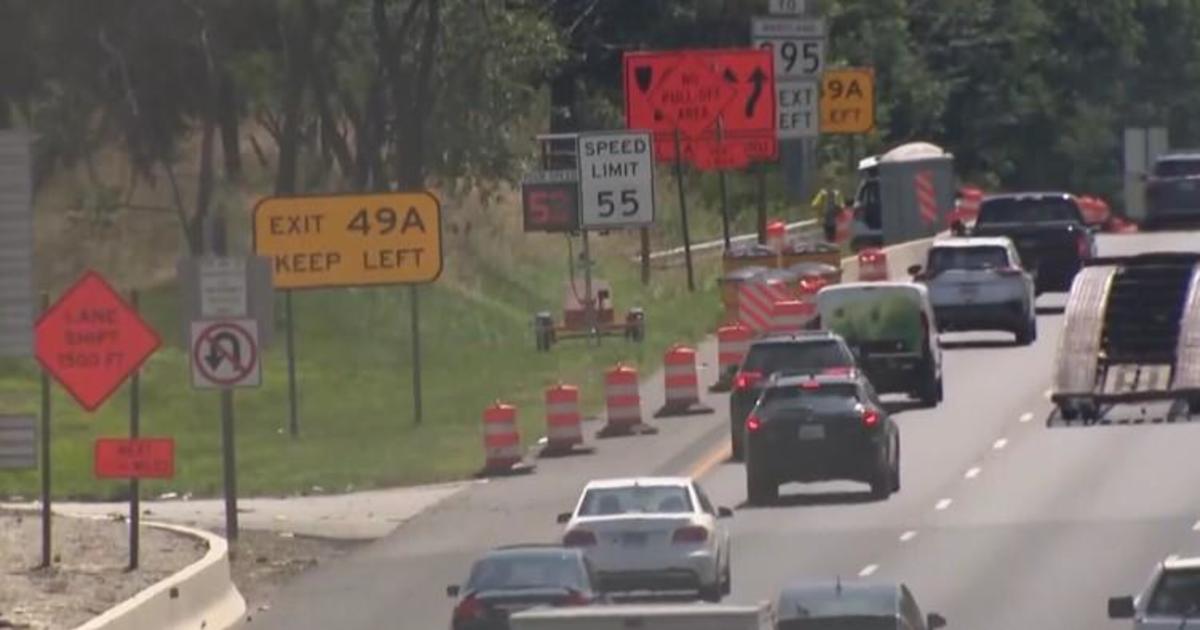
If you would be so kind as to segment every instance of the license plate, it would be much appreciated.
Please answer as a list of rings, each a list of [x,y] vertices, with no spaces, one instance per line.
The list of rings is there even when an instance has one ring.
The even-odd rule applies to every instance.
[[[644,546],[647,541],[647,534],[638,532],[626,532],[621,535],[622,544],[626,546]]]
[[[825,430],[824,426],[818,425],[804,425],[799,428],[798,434],[798,438],[802,440],[821,440],[825,438]]]

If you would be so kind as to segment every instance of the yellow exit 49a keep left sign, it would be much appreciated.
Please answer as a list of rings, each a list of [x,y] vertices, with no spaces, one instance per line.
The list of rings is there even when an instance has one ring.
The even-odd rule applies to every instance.
[[[875,77],[873,68],[843,68],[824,71],[822,76],[820,100],[820,132],[838,134],[858,134],[871,132],[875,125]]]
[[[428,283],[437,279],[443,269],[440,205],[438,199],[428,192],[279,197],[267,198],[258,203],[253,212],[254,252],[271,260],[275,288],[292,289]]]

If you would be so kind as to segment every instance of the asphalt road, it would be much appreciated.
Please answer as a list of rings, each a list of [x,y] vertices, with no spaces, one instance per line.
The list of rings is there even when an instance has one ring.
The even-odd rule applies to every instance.
[[[740,465],[725,462],[705,472],[703,482],[716,502],[740,509],[729,523],[734,535],[734,602],[770,599],[789,579],[868,576],[908,582],[924,609],[943,612],[954,629],[1129,628],[1105,619],[1105,597],[1141,589],[1154,563],[1171,554],[1200,553],[1200,424],[1048,427],[1051,405],[1046,397],[1062,318],[1051,310],[1039,318],[1039,340],[1031,347],[1013,347],[1004,335],[952,335],[945,337],[947,399],[934,410],[899,407],[897,418],[902,430],[902,491],[885,502],[870,502],[865,487],[852,483],[785,486],[779,507],[744,508],[744,474]],[[314,570],[283,591],[270,611],[255,618],[253,626],[296,629],[445,628],[452,604],[443,594],[444,585],[462,580],[473,557],[494,544],[556,540],[555,513],[568,510],[583,482],[595,476],[694,472],[726,439],[724,398],[713,396],[714,415],[660,420],[661,435],[600,442],[596,455],[540,463],[537,474],[477,485],[341,563]],[[1198,247],[1194,234],[1104,236],[1100,242],[1102,255]],[[1141,418],[1143,409],[1125,408],[1117,416]],[[1144,410],[1147,419],[1164,416],[1162,405]],[[652,391],[645,406],[653,410],[662,392]],[[1062,305],[1062,296],[1046,296],[1043,306]]]

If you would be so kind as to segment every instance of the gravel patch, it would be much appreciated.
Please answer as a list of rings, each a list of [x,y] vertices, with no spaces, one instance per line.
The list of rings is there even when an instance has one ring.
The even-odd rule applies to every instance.
[[[49,569],[36,568],[41,560],[41,523],[39,515],[0,511],[0,626],[33,630],[67,630],[75,627],[203,557],[208,547],[196,539],[154,528],[142,527],[140,568],[128,573],[128,529],[124,521],[79,519],[55,515],[52,523],[53,563]]]

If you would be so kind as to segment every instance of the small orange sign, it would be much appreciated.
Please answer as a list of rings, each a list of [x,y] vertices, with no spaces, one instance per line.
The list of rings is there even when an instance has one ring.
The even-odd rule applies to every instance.
[[[820,112],[821,119],[820,128],[821,133],[844,134],[857,134],[870,132],[875,126],[875,84],[873,68],[845,68],[826,70],[822,77]]]

